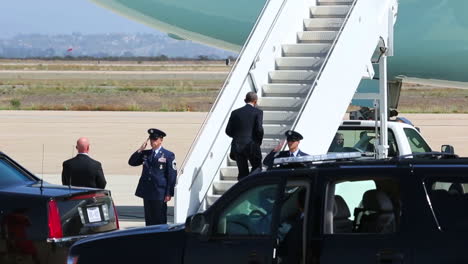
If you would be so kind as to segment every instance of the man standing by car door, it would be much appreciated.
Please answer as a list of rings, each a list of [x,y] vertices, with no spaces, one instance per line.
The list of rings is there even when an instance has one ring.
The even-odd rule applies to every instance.
[[[264,133],[263,126],[263,111],[257,108],[256,107],[258,98],[256,92],[247,92],[245,100],[246,105],[237,109],[232,112],[225,131],[228,136],[233,138],[231,145],[232,158],[236,160],[238,171],[238,181],[249,174],[248,162],[249,160],[252,167],[251,172],[260,167],[262,158],[260,146],[262,143]]]
[[[143,165],[142,173],[136,191],[135,195],[139,197],[143,198],[144,204],[145,218],[146,226],[152,225],[167,224],[167,203],[174,195],[174,188],[177,174],[175,157],[174,153],[162,147],[163,138],[167,135],[163,131],[154,128],[148,129],[149,137],[136,152],[132,154],[128,162],[132,166],[136,166]],[[150,141],[151,149],[145,150],[148,140]]]

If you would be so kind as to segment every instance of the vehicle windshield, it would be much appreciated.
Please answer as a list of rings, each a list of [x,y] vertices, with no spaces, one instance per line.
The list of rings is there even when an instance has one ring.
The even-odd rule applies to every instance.
[[[0,187],[2,187],[15,184],[28,182],[32,181],[31,177],[30,177],[15,166],[5,159],[0,157]]]
[[[375,152],[375,128],[367,127],[368,128],[356,127],[341,127],[337,132],[327,152],[357,152],[355,151],[364,152]],[[397,146],[394,135],[391,129],[389,129],[388,138],[389,147],[388,152],[388,156],[396,156],[398,152]]]

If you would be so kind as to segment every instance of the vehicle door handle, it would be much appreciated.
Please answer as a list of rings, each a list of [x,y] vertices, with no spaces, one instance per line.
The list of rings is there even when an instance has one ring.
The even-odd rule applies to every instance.
[[[383,250],[377,253],[377,263],[382,264],[403,264],[404,256],[404,254],[400,252],[396,252],[392,250]]]

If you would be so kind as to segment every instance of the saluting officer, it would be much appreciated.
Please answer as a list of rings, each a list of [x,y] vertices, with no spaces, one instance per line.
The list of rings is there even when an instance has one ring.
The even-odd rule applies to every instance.
[[[177,175],[175,155],[174,153],[162,147],[163,138],[167,135],[163,131],[154,128],[148,129],[149,137],[136,152],[132,154],[128,162],[132,166],[136,166],[143,165],[142,173],[135,193],[136,196],[143,198],[144,204],[146,226],[152,225],[163,224],[167,224],[167,203],[174,195],[174,189]],[[145,150],[149,140],[152,149]]]
[[[280,151],[285,141],[282,142],[269,153],[264,159],[263,164],[269,168],[273,167],[273,162],[275,158],[289,157],[293,157],[308,156],[308,154],[301,151],[299,148],[300,141],[304,138],[301,134],[293,130],[289,130],[285,132],[288,148],[290,150],[284,151]]]

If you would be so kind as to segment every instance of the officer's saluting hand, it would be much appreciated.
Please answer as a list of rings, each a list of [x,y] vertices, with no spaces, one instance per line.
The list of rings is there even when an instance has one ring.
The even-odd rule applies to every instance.
[[[138,150],[138,152],[141,152],[146,149],[147,144],[150,139],[148,138],[147,138]]]
[[[177,173],[175,157],[174,153],[162,147],[163,138],[167,135],[163,131],[153,128],[148,130],[149,137],[140,147],[136,152],[132,154],[128,162],[132,166],[136,166],[143,165],[142,173],[135,193],[136,196],[143,198],[144,202],[145,216],[146,225],[167,224],[167,203],[174,195],[174,190]],[[152,149],[146,149],[149,140]]]

